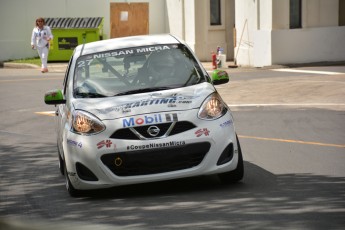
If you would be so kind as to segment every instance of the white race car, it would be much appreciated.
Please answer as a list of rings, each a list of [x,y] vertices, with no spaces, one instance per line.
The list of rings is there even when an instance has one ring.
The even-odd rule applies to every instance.
[[[65,176],[67,189],[71,196],[79,196],[86,190],[204,175],[218,174],[221,181],[227,183],[237,182],[243,178],[243,161],[240,145],[235,131],[233,117],[229,108],[223,101],[213,85],[229,82],[229,75],[224,71],[214,71],[211,78],[185,42],[171,35],[147,35],[104,40],[80,45],[76,47],[68,65],[62,89],[49,91],[45,95],[45,104],[57,105],[57,141],[60,170]]]

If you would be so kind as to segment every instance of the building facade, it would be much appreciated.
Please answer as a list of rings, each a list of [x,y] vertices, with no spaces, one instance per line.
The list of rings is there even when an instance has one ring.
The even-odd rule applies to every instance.
[[[212,61],[211,53],[216,51],[217,47],[221,48],[228,61],[235,61],[236,65],[261,67],[277,64],[306,63],[326,61],[345,61],[345,0],[67,0],[63,1],[49,0],[0,0],[0,28],[2,32],[0,36],[0,61],[38,56],[36,52],[30,49],[30,38],[36,17],[52,18],[81,17],[104,17],[104,24],[102,28],[103,39],[129,35],[170,33],[179,37],[186,41],[202,61]]]
[[[30,48],[30,39],[32,30],[37,17],[51,18],[82,17],[104,17],[103,38],[106,39],[118,36],[120,30],[126,35],[146,34],[171,33],[185,40],[196,53],[201,60],[211,60],[211,52],[216,51],[217,46],[221,46],[228,55],[228,59],[233,59],[233,37],[232,33],[234,24],[234,0],[217,0],[216,12],[221,20],[212,25],[210,23],[210,0],[67,0],[63,1],[47,0],[0,0],[0,18],[2,22],[0,28],[2,32],[0,36],[0,61],[4,61],[14,59],[34,57],[38,54]],[[120,9],[120,15],[121,19],[117,21],[116,9]],[[146,9],[147,13],[140,14]],[[127,31],[131,27],[135,29]],[[141,30],[144,26],[147,30]]]
[[[239,65],[260,67],[278,64],[286,64],[345,61],[345,0],[240,0],[236,0],[235,17],[237,33],[234,61]]]

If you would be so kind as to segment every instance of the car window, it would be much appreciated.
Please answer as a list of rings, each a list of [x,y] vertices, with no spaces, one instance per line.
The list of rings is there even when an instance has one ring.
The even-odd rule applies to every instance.
[[[69,61],[67,67],[64,78],[63,85],[63,91],[64,95],[66,92],[68,79],[69,73],[70,75],[71,64],[73,61],[73,54]]]
[[[205,81],[205,78],[198,63],[192,53],[182,44],[170,45],[162,45],[139,47],[116,50],[112,50],[105,52],[81,56],[76,62],[76,67],[74,79],[74,95],[77,97],[105,97],[135,93],[190,86],[191,85]]]

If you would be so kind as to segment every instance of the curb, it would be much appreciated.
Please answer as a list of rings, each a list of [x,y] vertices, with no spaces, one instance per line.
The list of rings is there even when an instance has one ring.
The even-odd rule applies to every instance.
[[[39,69],[40,67],[36,65],[32,64],[24,63],[13,63],[5,62],[4,64],[3,62],[1,66],[4,68],[23,69]]]
[[[3,62],[0,62],[0,68],[11,69],[35,69],[39,70],[40,68],[40,66],[34,64],[22,63]],[[62,73],[66,72],[67,64],[61,63],[52,63],[54,64],[48,63],[49,72]]]
[[[2,62],[0,62],[0,68],[17,69],[40,69],[40,66],[34,65],[35,64],[22,63]],[[265,68],[246,67],[242,66],[235,66],[230,62],[228,62],[226,66],[228,67],[225,67],[217,68],[218,70],[231,71],[246,71],[258,69],[268,69],[273,67],[274,66],[272,66]],[[68,64],[60,63],[48,63],[49,72],[64,73],[66,70]],[[212,69],[212,63],[210,62],[201,62],[206,71],[211,72],[216,69]],[[277,66],[274,67],[280,68],[282,68],[282,66],[277,67]]]
[[[241,71],[262,70],[274,69],[287,68],[307,67],[316,66],[332,66],[345,65],[345,61],[336,61],[332,62],[319,62],[309,63],[295,64],[275,65],[260,67],[242,66],[238,66],[231,62],[227,62],[226,67],[216,68],[219,70],[223,70],[233,72]],[[0,68],[19,69],[40,69],[40,66],[32,64],[25,63],[21,63],[3,62],[0,61]],[[48,63],[48,67],[51,72],[65,72],[67,67],[68,63]],[[200,62],[207,71],[213,71],[212,62]]]

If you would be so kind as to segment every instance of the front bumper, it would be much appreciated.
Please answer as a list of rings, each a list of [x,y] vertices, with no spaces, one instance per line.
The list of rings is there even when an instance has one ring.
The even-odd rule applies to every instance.
[[[179,134],[167,137],[149,140],[128,140],[108,138],[112,136],[111,129],[112,124],[109,120],[106,125],[109,129],[101,134],[90,136],[83,136],[72,133],[70,131],[66,132],[65,140],[63,144],[64,148],[66,165],[70,180],[74,187],[82,190],[102,188],[132,184],[158,181],[203,175],[216,174],[234,170],[236,168],[238,160],[238,150],[235,131],[230,111],[226,115],[219,119],[212,121],[202,121],[194,128]]]

